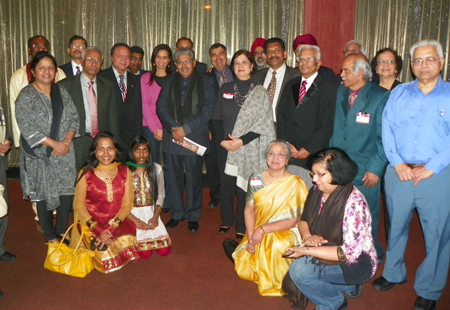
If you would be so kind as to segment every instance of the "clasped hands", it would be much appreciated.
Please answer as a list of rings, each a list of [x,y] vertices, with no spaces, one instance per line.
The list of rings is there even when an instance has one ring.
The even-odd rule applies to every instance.
[[[247,252],[251,253],[249,254],[254,254],[256,245],[261,243],[264,233],[262,229],[258,228],[256,228],[253,232],[251,236],[250,238],[249,236],[248,242],[246,248]]]
[[[53,146],[53,150],[51,154],[54,156],[63,156],[67,154],[69,152],[70,148],[70,143],[67,143],[63,141],[55,141],[55,143]]]
[[[177,144],[181,144],[182,143],[185,136],[185,133],[182,127],[172,127],[172,136],[174,140]]]
[[[319,247],[323,245],[324,244],[328,243],[328,240],[325,239],[321,236],[317,235],[311,235],[313,236],[309,236],[306,240],[304,240],[305,243],[303,247],[291,247],[287,249],[286,248],[286,252],[292,252],[292,254],[286,257],[293,258],[297,258],[308,255],[307,254],[305,248],[306,247]]]
[[[420,181],[431,177],[435,174],[433,172],[427,169],[423,166],[419,166],[411,168],[410,166],[405,163],[401,163],[403,164],[398,164],[395,166],[395,170],[400,180],[400,181],[405,182],[410,181],[414,181],[414,182],[413,186],[417,186]]]
[[[219,144],[228,151],[234,152],[235,151],[239,149],[239,148],[243,146],[243,142],[242,139],[233,137],[229,133],[228,138],[229,136],[228,140],[224,140]]]
[[[305,159],[311,154],[304,148],[302,148],[298,150],[295,147],[295,146],[288,142],[288,143],[292,157],[296,159]]]
[[[4,143],[0,143],[0,155],[4,155],[5,154],[10,150],[11,146],[10,141],[6,139],[5,139]]]
[[[145,222],[140,220],[136,223],[136,227],[137,229],[146,230],[154,230],[158,225],[158,219],[152,218],[147,222],[149,223],[145,223]]]

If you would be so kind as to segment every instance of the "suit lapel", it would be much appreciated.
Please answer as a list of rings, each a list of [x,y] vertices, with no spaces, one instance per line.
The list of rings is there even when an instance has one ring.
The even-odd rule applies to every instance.
[[[352,109],[354,113],[355,117],[358,112],[364,112],[364,110],[368,102],[368,96],[371,82],[367,82],[363,87],[360,92],[356,98]]]
[[[318,75],[310,87],[307,92],[302,99],[302,100],[298,106],[306,104],[309,99],[314,96],[314,95],[317,91],[319,89],[317,81],[317,80]]]
[[[298,107],[299,91],[300,86],[301,82],[301,77],[299,81],[298,82],[298,83],[293,84],[291,90],[292,90],[293,102],[296,109]]]

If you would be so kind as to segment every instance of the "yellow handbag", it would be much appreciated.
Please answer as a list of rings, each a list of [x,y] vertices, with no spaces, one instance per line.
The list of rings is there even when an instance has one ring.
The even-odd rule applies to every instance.
[[[84,278],[88,274],[94,269],[92,258],[95,255],[93,251],[80,247],[83,238],[80,238],[74,250],[63,243],[67,235],[74,225],[81,225],[80,221],[71,225],[67,230],[60,243],[48,243],[48,250],[46,259],[43,267],[54,272],[76,277]]]

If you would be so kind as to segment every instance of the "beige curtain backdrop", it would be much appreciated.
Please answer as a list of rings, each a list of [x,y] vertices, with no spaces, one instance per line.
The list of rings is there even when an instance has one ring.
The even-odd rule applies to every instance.
[[[373,57],[378,50],[387,47],[391,47],[397,50],[404,60],[403,69],[399,78],[403,82],[411,81],[410,59],[409,50],[413,43],[423,39],[433,39],[439,41],[443,47],[445,59],[445,64],[442,74],[444,80],[449,80],[450,76],[449,50],[450,32],[450,0],[445,0],[356,0],[355,29],[355,39],[362,43],[366,47],[369,57]]]
[[[40,33],[48,38],[51,44],[51,51],[60,65],[70,61],[66,51],[69,38],[76,33],[85,37],[90,45],[98,46],[103,51],[105,60],[102,68],[110,66],[109,52],[112,45],[119,42],[141,46],[146,52],[143,64],[143,69],[150,69],[150,57],[152,50],[157,44],[164,43],[174,47],[176,40],[182,36],[190,37],[194,42],[197,59],[210,65],[208,49],[211,44],[218,42],[228,46],[229,59],[237,49],[249,49],[255,38],[260,37],[267,38],[277,36],[289,42],[303,31],[303,0],[165,0],[146,1],[130,0],[103,1],[99,0],[1,0],[0,5],[0,75],[1,95],[0,99],[9,123],[9,108],[8,104],[9,80],[13,72],[30,61],[27,54],[27,38]],[[9,166],[17,166],[19,161],[16,150],[10,153]],[[289,56],[288,62],[293,65],[293,55]]]

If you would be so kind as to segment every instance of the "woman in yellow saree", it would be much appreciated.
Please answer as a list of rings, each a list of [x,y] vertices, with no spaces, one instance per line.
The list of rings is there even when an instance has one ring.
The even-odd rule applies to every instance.
[[[269,169],[261,172],[256,172],[252,174],[249,180],[246,205],[244,213],[245,217],[246,234],[236,249],[233,254],[235,269],[240,278],[258,283],[259,293],[264,296],[283,296],[282,282],[292,260],[283,259],[282,255],[287,248],[301,244],[301,237],[297,228],[297,223],[302,212],[308,191],[304,182],[301,178],[290,173],[285,169],[290,157],[289,146],[284,141],[275,140],[269,144],[266,158]]]

